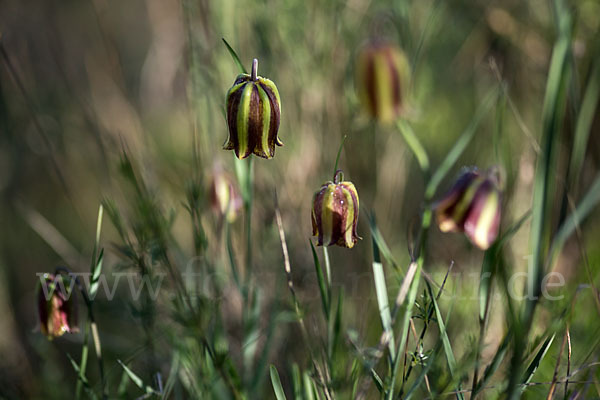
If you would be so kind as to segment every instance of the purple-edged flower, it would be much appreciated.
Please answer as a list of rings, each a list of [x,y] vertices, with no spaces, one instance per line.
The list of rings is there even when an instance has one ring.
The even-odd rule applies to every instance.
[[[456,182],[436,207],[436,215],[439,228],[443,232],[464,232],[471,242],[481,249],[486,250],[497,238],[500,226],[502,193],[499,188],[498,175],[493,171],[482,174],[475,169],[470,169],[462,174]]]
[[[333,182],[329,181],[324,183],[320,189],[315,194],[313,198],[312,219],[313,235],[318,237],[318,245],[325,246],[337,245],[343,247],[352,248],[359,238],[357,234],[357,227],[359,208],[359,201],[358,194],[355,187],[351,182],[343,181],[343,175],[341,171],[337,171]]]
[[[75,297],[75,293],[71,280],[62,275],[44,274],[41,279],[38,289],[38,312],[41,332],[50,339],[61,336],[65,333],[71,333],[78,332],[77,319],[77,306]]]

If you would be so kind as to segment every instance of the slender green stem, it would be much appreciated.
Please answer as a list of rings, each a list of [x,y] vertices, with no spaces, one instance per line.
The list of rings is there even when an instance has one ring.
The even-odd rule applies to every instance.
[[[245,289],[246,293],[246,299],[249,291],[248,285],[250,282],[252,271],[252,230],[251,226],[252,218],[252,211],[254,183],[254,157],[249,157],[246,167],[247,167],[246,176],[244,205],[245,211],[246,257],[246,266],[245,281],[246,285]]]
[[[415,252],[414,256],[417,260],[417,269],[412,285],[418,285],[421,273],[424,263],[424,255],[422,250],[425,245],[432,218],[432,211],[428,206],[423,212],[421,223],[421,230]],[[400,354],[404,354],[404,349],[408,339],[407,334],[402,334],[400,338],[392,365],[392,376],[390,387],[387,398],[389,400],[393,400],[395,382],[400,362]],[[416,297],[416,290],[411,291],[412,296],[407,299],[407,305],[405,314],[402,323],[402,332],[408,332],[408,325],[412,316],[412,310]],[[404,378],[400,390],[401,392],[405,383]],[[430,200],[426,196],[426,201]]]
[[[331,276],[331,271],[330,260],[327,246],[322,246],[323,250],[324,259],[327,277],[328,289],[329,298],[331,298],[331,283],[332,285]]]
[[[326,317],[327,327],[327,352],[329,364],[329,368],[332,369],[333,345],[333,336],[334,322],[335,318],[332,318],[332,292],[331,271],[330,260],[327,246],[322,246],[323,250],[324,260],[326,272],[327,292],[327,296],[329,300],[327,303]]]
[[[88,345],[91,322],[88,320],[86,323],[84,334],[80,365],[79,368],[79,379],[77,380],[75,396],[77,400],[81,398],[81,392],[83,387],[83,383],[85,379],[85,375],[87,364],[89,349]]]
[[[242,296],[243,296],[242,323],[244,327],[244,343],[246,342],[249,331],[248,327],[252,324],[252,310],[254,301],[254,297],[252,291],[252,270],[253,266],[252,261],[252,214],[254,170],[254,157],[249,157],[247,160],[245,175],[244,190],[245,225],[246,245],[246,269],[244,277],[244,282]],[[248,362],[244,362],[244,373],[245,375],[251,371],[251,367]],[[245,356],[244,360],[249,361]]]

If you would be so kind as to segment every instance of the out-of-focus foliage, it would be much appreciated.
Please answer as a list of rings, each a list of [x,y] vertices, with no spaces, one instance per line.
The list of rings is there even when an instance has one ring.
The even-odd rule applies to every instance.
[[[0,5],[0,334],[0,398],[72,399],[78,377],[69,357],[79,364],[85,329],[49,342],[37,327],[36,289],[41,275],[62,264],[77,272],[88,272],[94,248],[98,206],[105,205],[102,235],[104,281],[93,304],[101,339],[106,386],[111,397],[132,398],[162,390],[170,398],[229,398],[239,386],[249,399],[275,398],[269,375],[277,376],[290,399],[292,388],[307,390],[314,375],[312,361],[327,365],[338,398],[349,398],[358,391],[349,384],[370,376],[360,361],[365,352],[376,350],[382,328],[374,280],[373,247],[368,219],[377,216],[376,239],[384,260],[390,303],[400,288],[414,253],[428,180],[396,124],[376,124],[361,108],[355,89],[355,58],[362,45],[376,34],[402,47],[413,69],[403,113],[436,170],[491,92],[499,93],[473,133],[473,137],[430,200],[439,200],[464,166],[499,167],[504,190],[500,239],[532,206],[537,158],[544,152],[542,112],[552,53],[559,31],[552,1],[331,0],[203,0],[61,1],[3,0]],[[523,287],[531,255],[529,219],[496,248],[498,263],[472,246],[464,236],[444,234],[433,226],[427,237],[423,273],[432,287],[420,286],[412,312],[406,363],[402,358],[396,391],[403,371],[414,368],[403,394],[420,378],[414,398],[457,389],[453,375],[464,378],[462,388],[470,392],[480,327],[480,271],[495,262],[500,270],[490,288],[490,309],[481,350],[479,380],[503,347]],[[564,280],[563,286],[548,286],[549,297],[539,302],[524,351],[523,375],[531,371],[530,384],[522,395],[531,399],[546,397],[559,359],[557,396],[563,395],[565,377],[576,372],[568,389],[597,397],[598,368],[588,365],[599,360],[600,264],[598,213],[591,208],[586,222],[573,221],[572,235],[552,267]],[[600,79],[600,1],[578,0],[567,3],[574,27],[569,49],[571,84],[559,88],[565,95],[564,119],[555,148],[552,189],[548,196],[548,235],[555,233],[588,191],[598,171],[600,143],[597,97]],[[225,95],[240,71],[221,40],[224,36],[249,71],[253,57],[260,60],[260,74],[275,81],[281,97],[280,138],[285,144],[272,160],[253,159],[252,172],[221,147],[227,138]],[[338,147],[346,135],[339,164],[360,195],[359,241],[352,250],[332,247],[316,270],[310,244],[312,195],[324,182],[332,179]],[[251,256],[247,258],[246,215],[230,224],[212,212],[209,187],[216,164],[235,177],[246,206],[252,207]],[[295,292],[313,352],[309,352],[290,299],[275,212],[275,190],[283,220]],[[483,398],[496,398],[505,390],[512,364],[508,354],[487,382]],[[101,394],[98,364],[91,344],[84,395]],[[419,347],[414,339],[426,324],[432,324]],[[379,398],[374,378],[368,387],[367,398]],[[570,150],[576,142],[581,150],[571,168]],[[454,263],[442,292],[435,298],[450,264]],[[248,258],[252,260],[251,282],[246,282]],[[502,276],[515,292],[503,293]],[[588,127],[589,140],[575,135]],[[566,326],[570,334],[568,345],[562,345]],[[543,238],[542,251],[549,252],[548,238]],[[385,376],[385,364],[374,368]],[[162,285],[154,298],[151,288]]]

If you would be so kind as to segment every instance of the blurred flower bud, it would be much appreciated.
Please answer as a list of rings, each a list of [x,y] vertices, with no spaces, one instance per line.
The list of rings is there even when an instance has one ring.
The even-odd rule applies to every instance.
[[[474,168],[463,173],[457,181],[436,207],[436,215],[439,227],[442,232],[464,232],[471,242],[481,249],[486,251],[498,236],[501,214],[501,200],[502,196],[496,174],[492,171],[482,175]]]
[[[275,145],[283,146],[277,135],[279,129],[281,104],[279,94],[275,85],[271,80],[257,76],[257,60],[254,59],[251,75],[245,74],[239,75],[227,93],[226,104],[227,121],[229,132],[229,138],[224,146],[225,150],[234,150],[237,157],[242,160],[252,154],[268,159],[274,157]]]
[[[62,275],[44,274],[38,288],[38,312],[41,332],[50,339],[61,336],[66,332],[71,333],[78,332],[77,321],[77,306],[72,283],[70,278],[66,278]]]
[[[316,192],[313,198],[312,218],[313,236],[318,236],[318,246],[327,246],[336,245],[349,248],[352,248],[359,238],[357,235],[357,227],[359,208],[359,201],[358,194],[354,186],[351,182],[343,181],[343,175],[342,171],[337,171],[334,177],[334,182],[329,181],[323,184],[320,190]]]
[[[396,119],[402,112],[405,105],[405,100],[410,78],[410,67],[407,59],[403,52],[395,45],[380,41],[375,41],[367,44],[360,50],[357,59],[356,78],[356,86],[359,98],[363,106],[371,116],[383,122],[390,122]]]
[[[213,174],[210,189],[210,198],[213,211],[217,214],[226,218],[228,222],[232,222],[236,219],[243,204],[243,200],[234,180],[226,173],[218,168],[217,168]]]

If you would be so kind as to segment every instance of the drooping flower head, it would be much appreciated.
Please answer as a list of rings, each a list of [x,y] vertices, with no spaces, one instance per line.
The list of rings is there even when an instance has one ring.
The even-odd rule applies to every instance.
[[[237,217],[243,205],[243,200],[234,179],[219,167],[216,167],[213,173],[210,185],[210,195],[211,205],[214,212],[221,217],[225,217],[228,222],[233,222]]]
[[[342,171],[337,171],[334,177],[334,181],[325,182],[319,190],[314,195],[313,199],[312,218],[313,236],[317,236],[319,246],[327,246],[336,245],[349,248],[353,247],[359,238],[357,234],[357,227],[359,208],[359,201],[358,194],[355,187],[351,182],[343,181],[343,175]]]
[[[61,336],[65,333],[69,333],[78,332],[77,319],[77,306],[71,278],[67,278],[62,275],[44,274],[41,279],[38,289],[38,313],[41,332],[50,339]]]
[[[405,106],[410,77],[410,67],[404,52],[397,46],[388,42],[380,40],[373,40],[362,47],[358,54],[355,80],[359,99],[365,110],[374,118],[382,122],[391,122],[401,115]]]
[[[239,159],[243,159],[253,154],[266,159],[273,158],[275,151],[275,145],[280,146],[284,145],[277,136],[280,123],[281,103],[277,88],[271,80],[257,76],[257,69],[258,61],[254,59],[251,75],[241,73],[236,79],[233,85],[228,91],[226,99],[226,109],[229,137],[223,148],[227,150],[233,150]]]
[[[443,232],[464,232],[471,242],[481,249],[486,250],[497,238],[500,226],[502,193],[499,187],[499,180],[495,169],[482,174],[475,169],[469,169],[462,174],[436,207],[436,215],[439,228]]]

